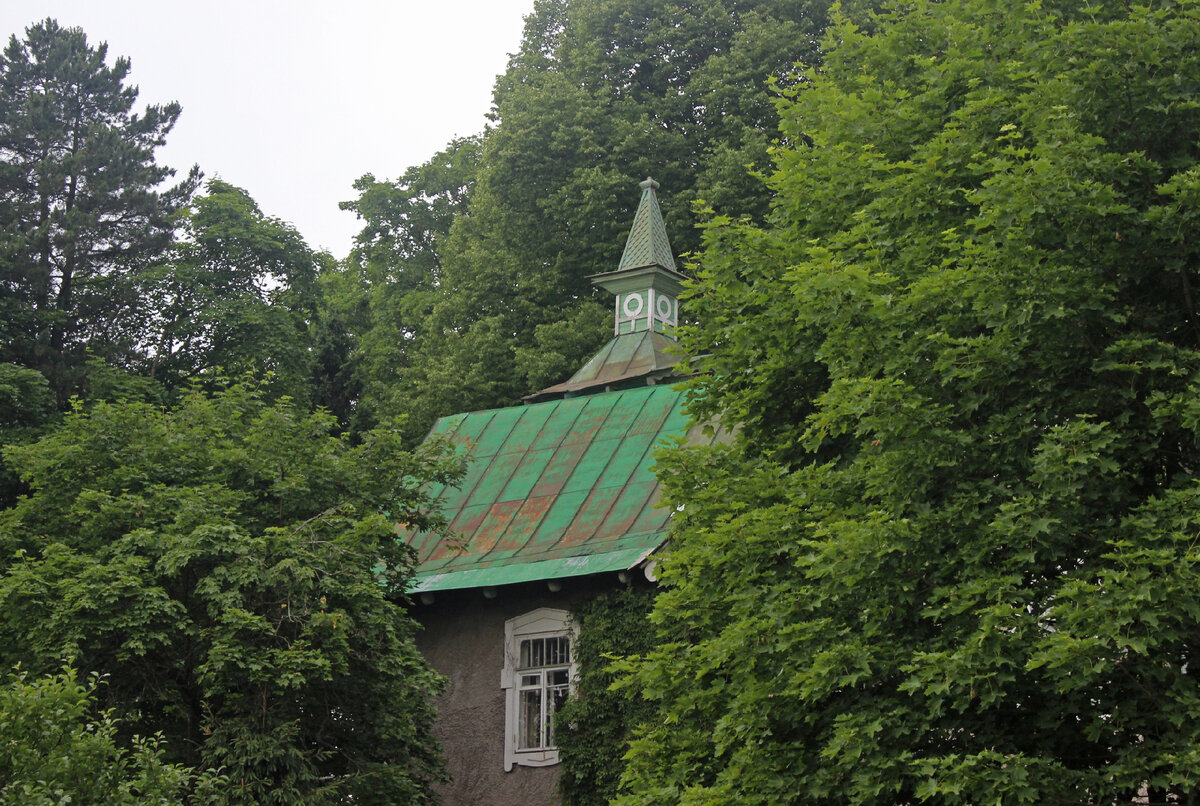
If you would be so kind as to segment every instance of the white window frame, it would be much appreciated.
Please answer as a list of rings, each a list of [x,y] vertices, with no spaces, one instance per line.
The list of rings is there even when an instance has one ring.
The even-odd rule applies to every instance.
[[[571,646],[568,673],[569,691],[573,692],[576,675],[575,650],[575,630],[568,611],[551,608],[539,608],[505,622],[504,666],[501,672],[501,687],[505,693],[505,718],[504,769],[510,772],[515,765],[538,767],[554,765],[560,761],[557,747],[542,747],[530,750],[518,750],[519,743],[521,675],[517,668],[521,641],[540,638],[568,638]]]

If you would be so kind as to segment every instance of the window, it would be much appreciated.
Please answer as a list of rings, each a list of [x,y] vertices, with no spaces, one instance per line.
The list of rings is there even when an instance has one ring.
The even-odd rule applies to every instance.
[[[505,770],[511,770],[514,765],[547,766],[558,762],[554,717],[558,708],[567,698],[574,675],[571,644],[572,637],[568,611],[546,608],[541,608],[505,622],[505,660],[501,684],[506,693]]]
[[[553,717],[559,705],[565,701],[568,692],[570,668],[570,640],[565,636],[521,639],[519,643],[519,658],[517,667],[518,683],[518,701],[517,751],[550,750],[556,747]]]

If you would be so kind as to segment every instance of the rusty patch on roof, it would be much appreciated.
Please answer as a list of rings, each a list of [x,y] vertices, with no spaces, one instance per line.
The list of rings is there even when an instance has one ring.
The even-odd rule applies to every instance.
[[[515,408],[483,411],[441,419],[433,430],[463,439],[473,464],[461,488],[443,490],[441,499],[455,534],[431,541],[426,535],[408,534],[403,537],[417,550],[416,590],[437,590],[499,584],[610,570],[633,558],[635,563],[663,542],[670,513],[657,505],[659,484],[651,471],[654,449],[669,438],[685,436],[691,443],[707,443],[719,438],[690,423],[683,412],[684,392],[665,386],[645,386],[578,398],[556,399]]]

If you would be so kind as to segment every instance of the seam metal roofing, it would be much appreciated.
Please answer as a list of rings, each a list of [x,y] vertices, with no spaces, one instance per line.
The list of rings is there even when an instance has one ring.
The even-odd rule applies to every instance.
[[[436,423],[431,433],[449,433],[472,457],[461,486],[433,491],[440,498],[454,534],[449,538],[426,533],[404,535],[419,555],[412,592],[471,588],[550,579],[631,568],[663,544],[670,513],[657,505],[660,487],[652,471],[654,449],[673,437],[684,437],[692,445],[715,441],[699,424],[691,427],[683,410],[684,392],[667,386],[644,387],[444,417]]]
[[[633,379],[641,379],[644,384],[646,377],[661,377],[669,374],[679,359],[671,353],[673,340],[655,331],[649,330],[615,336],[577,372],[568,380],[525,397],[524,401],[531,402],[565,393],[578,393],[599,387],[617,385]]]

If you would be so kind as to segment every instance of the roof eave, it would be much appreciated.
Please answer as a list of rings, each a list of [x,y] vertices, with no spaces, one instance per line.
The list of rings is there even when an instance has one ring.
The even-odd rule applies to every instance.
[[[417,576],[409,589],[410,594],[429,593],[441,591],[486,588],[528,582],[548,581],[615,571],[625,571],[636,567],[663,545],[665,538],[648,548],[641,546],[612,552],[498,566],[492,566],[439,573],[435,572]]]

